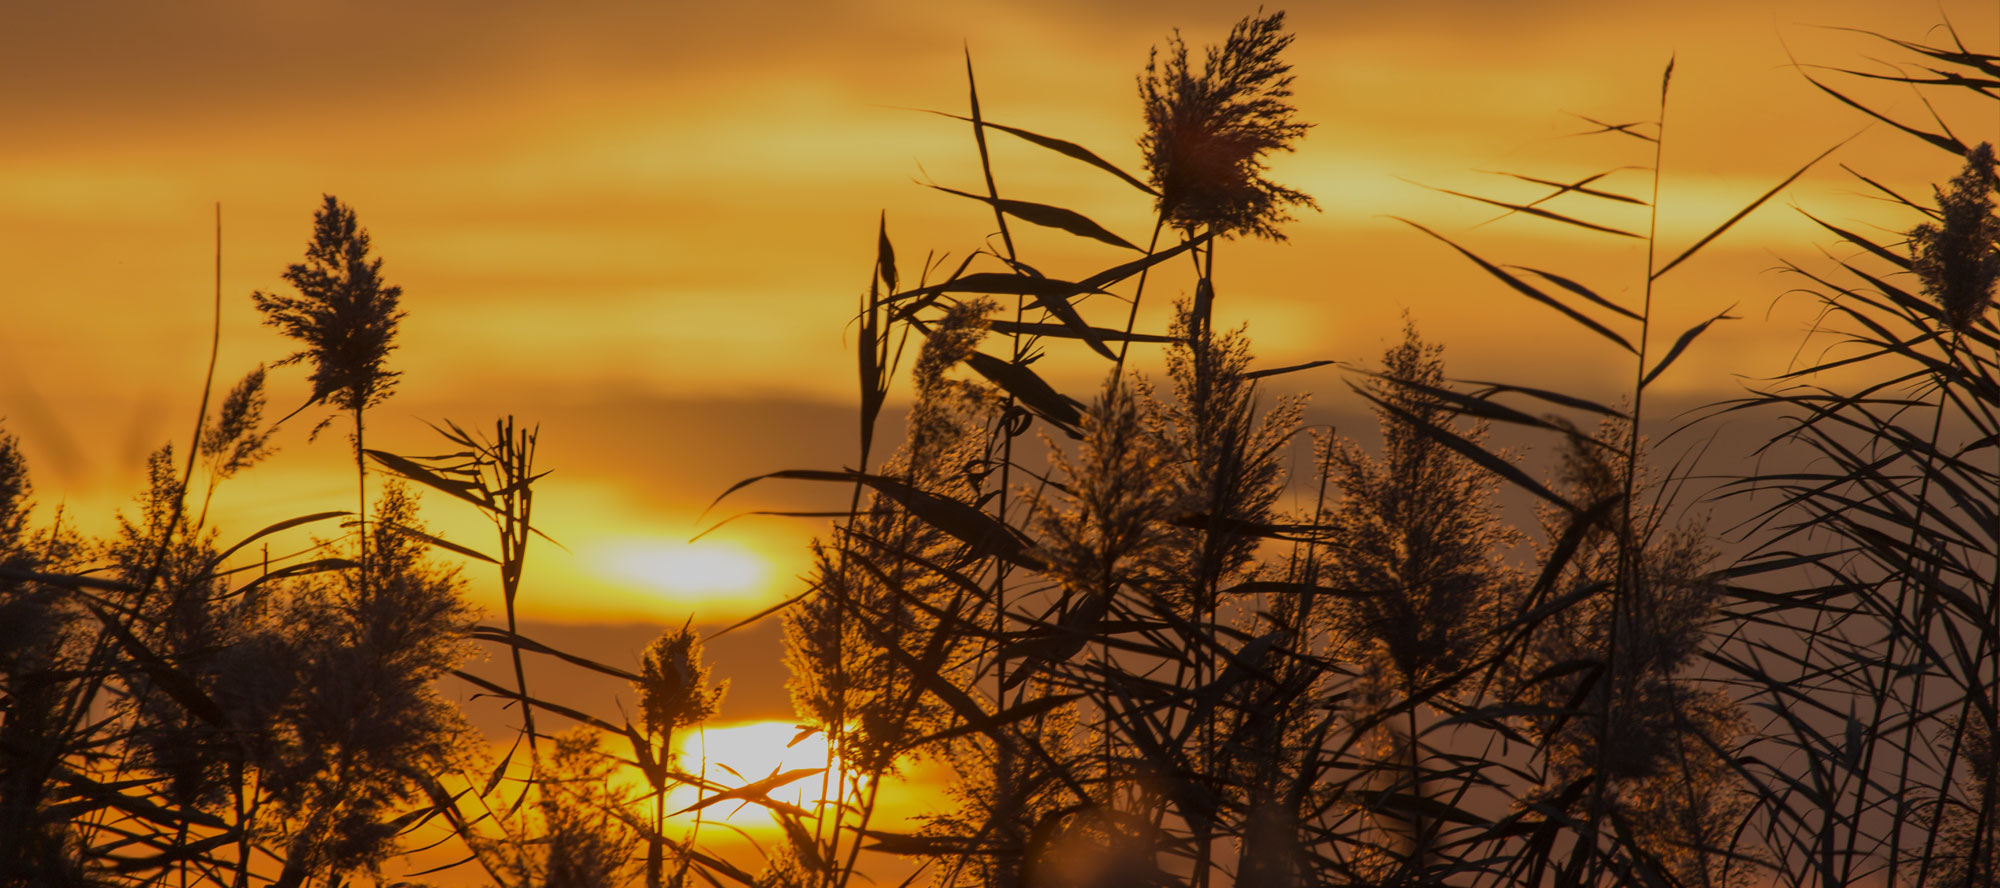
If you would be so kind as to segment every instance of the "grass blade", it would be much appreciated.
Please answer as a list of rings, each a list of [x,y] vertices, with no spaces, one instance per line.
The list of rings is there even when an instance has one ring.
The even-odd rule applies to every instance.
[[[1349,383],[1351,389],[1422,434],[1433,439],[1522,488],[1570,512],[1578,512],[1577,507],[1529,476],[1515,465],[1448,430],[1426,421],[1356,385]]]
[[[1613,302],[1570,278],[1539,269],[1514,265],[1508,267],[1531,273],[1587,299],[1592,302],[1634,320],[1642,320],[1641,316]]]
[[[936,190],[988,203],[1000,211],[1035,225],[1056,229],[1134,251],[1142,251],[1137,246],[1111,232],[1092,220],[1075,211],[1064,208],[1032,202],[982,196],[934,184],[927,186]]]
[[[862,483],[895,501],[913,514],[969,546],[975,554],[996,557],[1032,570],[1041,570],[1046,566],[1031,554],[1031,544],[1015,529],[972,506],[923,490],[898,479],[861,472],[800,469],[771,472],[737,482],[718,496],[709,509],[734,492],[764,479],[812,480],[845,483]]]
[[[1522,294],[1556,309],[1585,327],[1616,343],[1629,352],[1637,352],[1626,339],[1594,320],[1473,253],[1450,239],[1418,223],[1399,217],[1391,217],[1403,222],[1442,242],[1456,250],[1486,271]]]
[[[1852,140],[1850,136],[1820,154],[1761,196],[1752,202],[1670,262],[1652,274],[1652,279],[1656,280],[1693,255],[1805,173],[1822,160]]]
[[[1738,319],[1725,311],[1698,324],[1684,332],[1678,339],[1668,353],[1642,380],[1639,386],[1642,390],[1651,383],[1680,356],[1691,343],[1712,324],[1721,320]]]
[[[1431,186],[1424,186],[1432,190],[1521,213],[1571,225],[1598,232],[1636,239],[1643,239],[1642,235],[1627,231],[1593,223],[1547,210],[1528,204],[1516,204]]]
[[[966,363],[976,371],[1005,390],[1034,413],[1054,425],[1071,438],[1080,438],[1081,403],[1062,395],[1025,364],[1006,361],[975,350],[967,356]]]
[[[986,127],[1010,134],[1036,145],[1094,166],[1109,173],[1148,194],[1157,196],[1156,190],[1085,148],[1072,142],[1043,135],[1019,128],[982,120],[977,122]],[[940,111],[927,110],[925,112],[967,122],[975,122],[972,118]]]

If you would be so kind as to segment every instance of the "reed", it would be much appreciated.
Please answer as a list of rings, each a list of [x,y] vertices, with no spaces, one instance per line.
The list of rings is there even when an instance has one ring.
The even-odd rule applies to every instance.
[[[1510,172],[1538,192],[1526,199],[1448,192],[1503,212],[1504,221],[1645,244],[1622,284],[1491,259],[1464,236],[1412,222],[1411,250],[1436,249],[1570,323],[1631,370],[1615,394],[1454,379],[1412,323],[1375,368],[1346,368],[1348,389],[1375,411],[1380,447],[1322,431],[1307,465],[1289,460],[1306,425],[1303,400],[1270,396],[1268,379],[1331,365],[1261,366],[1218,289],[1217,259],[1237,237],[1276,239],[1312,197],[1269,179],[1265,161],[1309,134],[1292,105],[1283,15],[1257,13],[1199,56],[1175,35],[1139,76],[1140,176],[1075,143],[990,119],[967,63],[968,109],[981,181],[938,192],[983,204],[997,237],[955,261],[933,255],[906,273],[883,218],[865,291],[856,304],[858,457],[851,469],[788,468],[736,483],[838,484],[850,497],[817,542],[803,588],[759,618],[781,620],[801,734],[828,738],[825,765],[723,780],[678,758],[674,741],[714,717],[723,693],[692,624],[663,631],[630,670],[527,637],[538,427],[436,425],[448,453],[425,457],[365,446],[365,414],[394,388],[386,362],[403,309],[351,208],[326,196],[289,293],[252,301],[304,349],[271,366],[310,365],[311,397],[352,419],[359,511],[319,510],[231,539],[208,521],[208,499],[272,455],[261,366],[198,417],[185,449],[158,448],[133,511],[101,542],[31,521],[29,472],[13,437],[0,442],[0,881],[41,885],[378,885],[419,836],[453,853],[452,877],[504,885],[851,886],[895,854],[939,886],[1682,886],[1991,885],[2000,860],[1994,738],[2000,735],[2000,332],[1990,312],[2000,260],[1994,155],[1944,124],[1897,121],[1844,91],[1851,73],[1807,75],[1823,91],[1950,157],[1928,199],[1881,190],[1901,215],[1884,238],[1819,223],[1860,252],[1791,269],[1818,300],[1838,347],[1698,419],[1779,417],[1755,467],[1706,474],[1647,433],[1659,382],[1731,309],[1676,332],[1655,329],[1681,269],[1827,156],[1816,157],[1688,244],[1665,242],[1657,209],[1677,199],[1666,130],[1671,61],[1647,122],[1601,127],[1600,142],[1640,151],[1577,181]],[[1145,249],[1075,209],[1001,191],[988,138],[1016,138],[1131,185],[1156,222]],[[1891,40],[1929,71],[1886,80],[1991,98],[2000,58],[1967,49]],[[918,761],[948,766],[953,804],[907,829],[883,819],[883,786]],[[782,830],[756,870],[717,852],[704,813],[721,804],[762,807]],[[437,683],[449,677],[518,710],[519,732],[504,753],[480,750]],[[549,660],[629,682],[638,704],[552,698],[530,679]],[[442,555],[494,566],[505,603],[496,625],[479,624]],[[445,540],[424,529],[414,491],[492,520],[494,541]],[[1057,349],[1104,362],[1092,397],[1071,398],[1036,367]],[[1703,483],[1760,511],[1725,539],[1687,507]],[[1138,330],[1140,297],[1163,286],[1187,293],[1163,331]],[[900,441],[877,435],[889,393],[906,377],[914,398]],[[1043,262],[1026,227],[1074,239],[1083,259]],[[1551,443],[1541,465],[1493,443],[1501,428]],[[356,529],[353,546],[298,536],[346,517]],[[810,809],[772,797],[802,780],[822,785]],[[503,678],[469,662],[481,643],[506,651]],[[1507,521],[1507,495],[1536,503],[1534,521]],[[369,461],[392,478],[368,498]],[[685,786],[696,802],[670,812],[668,793]]]

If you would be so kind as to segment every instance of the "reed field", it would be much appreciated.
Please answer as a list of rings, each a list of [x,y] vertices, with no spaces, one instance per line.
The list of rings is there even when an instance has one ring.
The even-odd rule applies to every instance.
[[[1285,14],[1258,10],[1225,34],[1168,38],[1137,70],[1139,169],[983,106],[973,51],[964,60],[965,104],[928,118],[965,134],[980,177],[927,183],[991,233],[981,243],[926,244],[883,215],[846,327],[857,388],[841,459],[713,480],[705,525],[805,518],[811,567],[771,609],[731,627],[667,626],[635,659],[538,641],[530,625],[562,590],[538,583],[530,555],[556,547],[537,512],[539,427],[511,417],[435,418],[431,439],[384,441],[369,421],[396,393],[401,293],[356,208],[326,195],[283,288],[244,296],[215,284],[213,318],[251,310],[296,346],[236,378],[216,361],[185,435],[153,452],[134,505],[99,539],[37,499],[19,440],[0,429],[0,884],[277,888],[353,885],[656,886],[1538,886],[1967,888],[2000,885],[2000,336],[1991,310],[2000,273],[2000,169],[1981,132],[2000,101],[2000,56],[1951,28],[1876,41],[1888,68],[1812,58],[1788,75],[1951,174],[1917,194],[1847,166],[1879,225],[1809,215],[1826,248],[1723,294],[1679,282],[1755,214],[1805,213],[1783,197],[1800,175],[1842,165],[1839,143],[1778,170],[1690,239],[1666,236],[1659,215],[1676,201],[1675,126],[1704,112],[1675,103],[1675,62],[1582,128],[1601,172],[1558,179],[1510,157],[1501,190],[1443,192],[1493,214],[1492,225],[1460,229],[1380,206],[1408,231],[1398,261],[1476,269],[1497,313],[1561,317],[1619,369],[1613,397],[1461,364],[1408,317],[1375,362],[1265,363],[1228,284],[1242,248],[1339,199],[1277,182],[1268,163],[1336,125],[1297,114]],[[719,634],[779,626],[795,720],[784,765],[765,773],[728,767],[714,722],[732,682],[704,652]],[[1665,408],[1660,390],[1734,324],[1783,299],[1816,317],[1790,368],[1690,413]],[[219,485],[254,485],[281,425],[352,462],[352,493],[263,528],[220,527],[209,512]],[[1064,199],[1003,189],[1002,142],[1080,165],[1153,213],[1150,235],[1128,241]],[[1507,227],[1639,247],[1617,277],[1556,267],[1488,242]],[[620,703],[537,684],[536,664],[584,670],[631,689]],[[1308,424],[1308,397],[1372,410],[1368,431]],[[1864,89],[1885,83],[1936,100],[1927,118],[1882,110]],[[443,536],[425,522],[446,509],[490,519],[491,537]],[[482,613],[465,596],[470,576],[493,577],[501,608]],[[272,404],[270,378],[305,378],[308,402]],[[1759,430],[1744,454],[1712,453],[1723,428]],[[744,505],[746,488],[814,504],[779,511]],[[472,704],[505,711],[503,735],[473,729]],[[1088,367],[1093,388],[1063,391],[1055,367]],[[912,807],[909,783],[938,788]]]

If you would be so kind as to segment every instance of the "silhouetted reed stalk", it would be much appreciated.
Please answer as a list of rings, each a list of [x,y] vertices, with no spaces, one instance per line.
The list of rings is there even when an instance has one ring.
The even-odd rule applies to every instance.
[[[1972,324],[1986,314],[2000,270],[2000,218],[1994,212],[1995,162],[1990,144],[1982,143],[1967,153],[1965,170],[1953,180],[1951,190],[1937,189],[1937,223],[1925,222],[1910,233],[1911,264],[1925,295],[1934,300],[1949,335],[1943,344],[1942,363],[1953,371],[1932,373],[1939,394],[1930,436],[1919,463],[1922,476],[1915,501],[1916,512],[1904,550],[1896,614],[1906,613],[1916,548],[1927,518],[1934,468],[1930,454],[1936,453],[1953,381],[1958,371],[1963,337]],[[1975,688],[1960,699],[1942,773],[1952,775],[1961,756],[1966,721],[1979,697]],[[1975,862],[1965,876],[1976,885],[1982,875],[1978,869],[1989,834],[1990,800],[1982,799],[1968,857]],[[2000,573],[1988,577],[1985,627],[2000,628],[1994,607],[2000,604]],[[1918,881],[1924,882],[1940,829],[1933,828],[1925,838]],[[1889,878],[1894,881],[1901,858],[1899,829],[1891,834]],[[1989,630],[1978,635],[1972,662],[1984,660],[1995,633]],[[1947,794],[1941,787],[1930,817],[1931,824],[1942,824]],[[1903,748],[1914,748],[1917,722],[1913,718],[1905,726]],[[1920,706],[1925,675],[1917,675],[1912,689],[1913,703]],[[1989,693],[2000,693],[2000,663],[1996,663]],[[1897,783],[1907,784],[1909,756],[1903,756]],[[1994,525],[1989,538],[2000,544],[2000,525]],[[1893,663],[1896,638],[1892,634],[1887,660]],[[1899,822],[1906,800],[1898,796]],[[1996,427],[1989,411],[1985,417],[1988,427]],[[1991,723],[1994,709],[1988,706],[1985,719]],[[1927,631],[1926,621],[1917,621],[1918,631]],[[1976,679],[1976,666],[1967,675]],[[2000,559],[1992,570],[2000,572]]]
[[[1630,391],[1630,429],[1624,454],[1622,499],[1618,510],[1618,582],[1612,591],[1608,635],[1602,673],[1595,679],[1605,686],[1598,720],[1595,771],[1586,840],[1593,849],[1598,845],[1597,831],[1604,817],[1607,780],[1606,756],[1609,750],[1613,700],[1618,697],[1619,646],[1624,627],[1622,603],[1636,583],[1638,545],[1632,520],[1639,466],[1648,352],[1658,246],[1658,212],[1669,93],[1674,62],[1670,60],[1663,73],[1653,145],[1644,284],[1639,314],[1632,387]]]
[[[306,346],[276,364],[280,366],[312,361],[312,394],[293,414],[321,402],[351,413],[353,425],[353,456],[357,473],[357,561],[368,562],[365,410],[389,397],[400,374],[383,367],[403,313],[398,307],[402,288],[383,284],[380,277],[381,259],[369,257],[370,237],[359,225],[353,210],[328,194],[314,217],[314,235],[307,247],[306,262],[290,265],[282,277],[298,291],[298,295],[254,293],[252,297],[268,323]],[[330,418],[314,428],[315,436]]]

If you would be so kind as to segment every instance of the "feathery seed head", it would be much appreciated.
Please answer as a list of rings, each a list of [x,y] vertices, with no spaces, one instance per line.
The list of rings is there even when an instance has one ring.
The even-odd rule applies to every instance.
[[[261,364],[232,388],[226,397],[213,424],[204,429],[200,444],[201,454],[214,462],[216,476],[226,478],[248,467],[270,453],[269,431],[258,432],[265,403],[265,368]]]
[[[368,259],[370,240],[350,207],[325,194],[323,206],[315,213],[314,238],[308,245],[305,262],[290,265],[282,277],[297,290],[297,295],[256,292],[252,297],[268,323],[306,346],[278,364],[312,361],[313,403],[329,403],[342,410],[360,410],[388,398],[398,373],[383,368],[399,322],[406,314],[398,309],[402,288],[384,284],[380,275],[382,259]]]
[[[664,633],[647,647],[643,655],[642,680],[636,683],[645,724],[651,731],[663,733],[676,728],[700,723],[713,715],[726,688],[726,683],[708,688],[709,669],[703,662],[703,649],[699,637],[686,626],[677,631]]]
[[[1993,195],[1996,188],[1995,160],[1990,143],[1981,143],[1967,154],[1965,170],[1951,181],[1949,189],[1936,189],[1941,222],[1918,225],[1910,234],[1912,269],[1922,281],[1924,292],[1936,301],[1951,331],[1963,332],[1983,314],[1992,301],[1995,282],[2000,279],[2000,217],[1994,213]]]
[[[1285,240],[1277,226],[1292,219],[1285,209],[1293,204],[1318,209],[1309,195],[1264,179],[1264,154],[1276,150],[1288,151],[1311,125],[1293,120],[1289,68],[1278,56],[1295,38],[1283,31],[1283,12],[1248,17],[1236,24],[1222,47],[1209,47],[1199,75],[1191,67],[1188,50],[1176,31],[1163,60],[1156,47],[1139,82],[1147,129],[1139,142],[1150,179],[1159,193],[1158,208],[1168,221],[1187,231],[1206,226],[1226,235],[1242,232],[1274,240]]]

